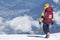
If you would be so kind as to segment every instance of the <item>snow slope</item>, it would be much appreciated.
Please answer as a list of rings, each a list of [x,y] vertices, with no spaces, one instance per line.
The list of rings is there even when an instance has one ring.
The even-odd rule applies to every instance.
[[[0,40],[60,40],[60,33],[54,33],[56,34],[51,34],[51,37],[47,39],[48,38],[43,38],[46,36],[44,35],[0,35]]]

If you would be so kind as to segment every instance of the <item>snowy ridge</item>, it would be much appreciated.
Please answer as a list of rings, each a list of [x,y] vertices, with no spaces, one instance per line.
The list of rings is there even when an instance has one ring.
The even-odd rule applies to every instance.
[[[0,35],[0,40],[60,40],[60,33],[54,33],[56,34],[51,34],[51,37],[47,39],[48,38],[43,38],[46,36],[44,35]]]

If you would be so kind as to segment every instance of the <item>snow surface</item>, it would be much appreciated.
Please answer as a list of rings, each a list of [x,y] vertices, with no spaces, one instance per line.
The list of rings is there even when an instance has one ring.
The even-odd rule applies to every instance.
[[[36,34],[32,35],[30,35],[24,34],[26,35],[22,34],[24,35],[7,35],[3,34],[5,35],[0,35],[0,40],[60,40],[60,33],[54,33],[56,34],[51,34],[50,38],[45,38],[44,39],[45,35],[34,35]]]

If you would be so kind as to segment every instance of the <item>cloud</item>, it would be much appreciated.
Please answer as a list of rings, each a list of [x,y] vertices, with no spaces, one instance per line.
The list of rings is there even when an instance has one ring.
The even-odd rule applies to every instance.
[[[4,24],[3,19],[4,18],[0,17],[0,34],[5,34],[5,32],[3,31],[5,27],[3,24]]]
[[[52,0],[56,3],[58,3],[60,1],[58,0]]]
[[[31,16],[25,15],[24,16],[16,17],[11,20],[2,21],[5,19],[1,17],[0,18],[0,34],[6,34],[5,30],[6,31],[7,31],[8,33],[9,29],[8,29],[6,30],[7,26],[9,28],[9,27],[13,29],[13,31],[14,29],[16,33],[19,29],[20,31],[19,32],[21,32],[21,31],[24,32],[34,33],[34,31],[32,31],[32,27],[34,26],[38,28],[40,28],[40,26],[37,20],[34,20]],[[10,33],[10,32],[9,31],[9,33]]]
[[[14,31],[15,29],[15,32],[19,30],[22,30],[20,31],[19,32],[23,31],[21,32],[27,32],[34,33],[34,31],[32,31],[32,27],[34,26],[38,28],[40,28],[40,26],[37,20],[34,20],[31,16],[25,15],[23,16],[16,17],[10,20],[2,21],[5,19],[1,17],[0,18],[0,34],[6,34],[5,30],[6,31],[10,30],[8,29],[6,30],[5,28],[9,27],[13,29]],[[54,12],[54,17],[56,24],[60,25],[60,11],[56,12]],[[9,31],[9,33],[10,33],[10,32]]]
[[[60,0],[52,0],[56,3],[59,3],[60,5]]]
[[[60,11],[56,11],[58,12],[54,12],[54,19],[59,26],[60,24]]]
[[[29,13],[30,9],[23,9],[19,10],[0,10],[0,16],[5,17],[9,16],[8,17],[19,15],[22,14],[24,14],[25,12]]]
[[[31,32],[32,30],[32,26],[40,27],[39,26],[38,21],[33,20],[33,18],[29,16],[25,15],[23,16],[17,17],[9,21],[6,22],[11,26],[9,27],[13,28],[15,30],[22,30],[24,32]]]

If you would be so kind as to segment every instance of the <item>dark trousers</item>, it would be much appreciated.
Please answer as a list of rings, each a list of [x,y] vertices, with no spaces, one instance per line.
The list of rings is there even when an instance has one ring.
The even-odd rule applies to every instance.
[[[49,24],[47,23],[43,23],[43,30],[46,35],[49,31]]]

